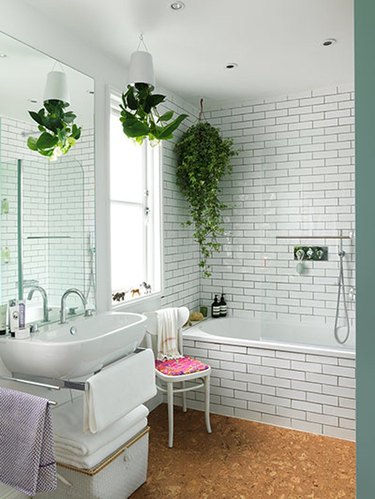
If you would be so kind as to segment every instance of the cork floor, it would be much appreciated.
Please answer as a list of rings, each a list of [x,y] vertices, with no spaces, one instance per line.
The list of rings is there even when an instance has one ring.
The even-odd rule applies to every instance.
[[[248,499],[308,499],[355,498],[355,444],[350,442],[218,415],[211,415],[213,433],[209,435],[205,430],[203,413],[191,410],[184,414],[180,408],[175,407],[175,440],[173,449],[167,448],[167,405],[161,405],[149,416],[149,424],[151,428],[148,479],[146,483],[132,495],[132,499],[150,498],[155,499]]]

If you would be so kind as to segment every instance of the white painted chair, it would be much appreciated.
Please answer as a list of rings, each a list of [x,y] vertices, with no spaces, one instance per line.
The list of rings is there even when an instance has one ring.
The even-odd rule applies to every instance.
[[[168,444],[170,448],[173,447],[174,427],[174,416],[173,412],[174,396],[175,393],[182,393],[183,412],[187,412],[186,392],[199,389],[204,387],[205,393],[205,422],[208,434],[212,432],[210,422],[210,379],[211,369],[208,365],[208,368],[204,370],[187,374],[171,375],[164,374],[155,368],[157,384],[156,385],[158,390],[167,394],[168,411],[169,433],[169,439]],[[156,312],[145,313],[148,319],[146,328],[147,332],[146,337],[148,347],[153,349],[156,357],[157,351],[157,321]],[[183,356],[183,350],[182,327],[188,320],[189,316],[189,309],[181,306],[178,310],[178,321],[177,325],[178,329],[178,345],[179,351]],[[197,383],[192,386],[186,387],[186,381],[201,380],[201,383]],[[174,388],[175,383],[182,383],[182,388]],[[166,387],[161,386],[161,383],[165,383]]]

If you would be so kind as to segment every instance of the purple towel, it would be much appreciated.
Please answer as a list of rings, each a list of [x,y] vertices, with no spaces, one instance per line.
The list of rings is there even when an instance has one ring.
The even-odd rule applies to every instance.
[[[30,394],[7,389],[0,387],[0,481],[23,492],[31,497],[37,493],[51,491],[57,489],[57,480],[52,421],[48,400]]]

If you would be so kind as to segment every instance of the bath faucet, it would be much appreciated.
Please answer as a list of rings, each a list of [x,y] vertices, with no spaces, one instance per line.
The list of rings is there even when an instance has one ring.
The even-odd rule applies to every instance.
[[[83,304],[85,312],[85,316],[87,316],[92,315],[88,309],[87,308],[87,301],[84,295],[79,289],[75,288],[70,288],[63,293],[61,300],[60,321],[61,325],[62,324],[66,323],[66,303],[67,297],[71,294],[76,294],[81,300]]]
[[[47,293],[43,287],[36,285],[37,286],[32,286],[28,294],[27,299],[31,300],[33,296],[35,291],[37,291],[41,294],[43,302],[43,321],[48,323],[49,319],[49,309]]]

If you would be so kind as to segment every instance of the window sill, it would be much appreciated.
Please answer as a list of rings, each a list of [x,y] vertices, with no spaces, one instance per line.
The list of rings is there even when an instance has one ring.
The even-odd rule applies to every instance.
[[[112,304],[112,311],[123,311],[141,313],[149,311],[156,310],[161,307],[161,303],[162,293],[158,292],[159,293],[154,293],[137,298],[127,302],[115,303]]]

